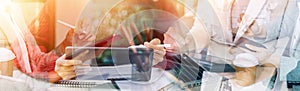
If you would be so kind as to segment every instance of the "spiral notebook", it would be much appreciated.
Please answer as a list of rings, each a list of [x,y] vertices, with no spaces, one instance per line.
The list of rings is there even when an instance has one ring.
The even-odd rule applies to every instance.
[[[62,80],[58,82],[55,82],[57,83],[51,85],[51,87],[60,87],[75,88],[98,88],[102,87],[100,88],[109,87],[113,87],[112,82],[107,80],[100,80],[102,81],[94,80]]]

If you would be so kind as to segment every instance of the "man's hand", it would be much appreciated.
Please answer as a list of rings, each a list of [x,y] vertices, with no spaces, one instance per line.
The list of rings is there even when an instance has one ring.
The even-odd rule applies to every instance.
[[[152,40],[151,40],[149,44],[149,42],[145,42],[144,45],[149,48],[153,48],[154,50],[153,63],[151,64],[155,65],[159,63],[160,62],[162,62],[166,53],[166,51],[163,47],[155,46],[158,45],[162,42],[158,39],[156,38]]]
[[[176,28],[170,27],[166,33],[164,35],[164,41],[162,41],[166,44],[171,44],[171,47],[167,48],[166,47],[167,51],[173,52],[177,52],[184,51],[181,49],[183,49],[186,43],[185,40],[185,34],[180,34],[177,32],[175,31],[178,31],[174,29]]]
[[[266,25],[257,25],[259,24],[255,21],[257,20],[254,20],[251,25],[250,25],[245,33],[246,36],[252,37],[256,36],[254,37],[265,38],[267,35],[267,31],[264,26]],[[238,22],[241,23],[243,17],[246,16],[244,17],[249,18],[249,16],[242,14],[241,14],[239,19]]]

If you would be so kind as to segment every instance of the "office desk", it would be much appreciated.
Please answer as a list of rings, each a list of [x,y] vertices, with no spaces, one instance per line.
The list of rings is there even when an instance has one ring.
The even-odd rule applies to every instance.
[[[165,91],[184,90],[188,90],[188,89],[183,87],[184,83],[183,83],[179,80],[170,72],[160,69],[156,68],[152,68],[152,74],[151,79],[150,81],[145,83],[137,82],[132,82],[128,80],[116,81],[111,81],[103,85],[99,85],[94,87],[88,88],[75,88],[67,86],[55,86],[53,85],[48,88],[47,91],[97,91],[101,90],[110,91],[116,91],[120,90],[124,91],[158,91],[156,90]],[[98,81],[100,81],[99,79]]]

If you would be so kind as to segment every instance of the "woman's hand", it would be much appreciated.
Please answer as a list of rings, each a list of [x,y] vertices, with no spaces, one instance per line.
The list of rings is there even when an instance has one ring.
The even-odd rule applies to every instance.
[[[66,36],[66,37],[60,45],[59,43],[59,46],[53,50],[51,51],[55,54],[59,56],[62,56],[65,52],[65,48],[68,46],[82,46],[87,44],[90,43],[95,42],[93,41],[97,38],[96,37],[92,32],[85,33],[81,32],[82,33],[77,33],[73,30],[75,29],[70,29]]]
[[[73,78],[76,77],[75,66],[78,65],[82,64],[82,61],[80,60],[66,60],[65,58],[66,56],[64,55],[62,56],[56,60],[55,71],[63,80],[68,80]]]
[[[66,42],[71,44],[68,45],[82,46],[90,42],[93,42],[96,38],[96,36],[91,32],[75,32],[74,29],[70,29],[68,33],[65,40],[63,41],[67,41]]]

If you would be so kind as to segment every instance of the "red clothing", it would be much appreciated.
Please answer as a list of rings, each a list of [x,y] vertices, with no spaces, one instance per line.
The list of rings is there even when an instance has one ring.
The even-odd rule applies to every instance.
[[[47,2],[45,2],[44,7],[41,9],[39,14],[28,26],[30,30],[30,31],[35,38],[36,41],[40,48],[43,52],[49,52],[54,49],[55,45],[55,23],[56,19],[55,18],[55,0],[47,0]]]
[[[56,59],[60,57],[53,53],[55,52],[44,53],[47,51],[44,49],[49,49],[49,46],[55,45],[50,41],[55,39],[52,37],[51,33],[49,36],[49,33],[54,31],[54,27],[55,23],[51,22],[56,20],[52,17],[55,17],[50,15],[55,15],[55,12],[53,6],[55,5],[54,0],[48,0],[45,4],[45,5],[41,10],[39,16],[28,26],[30,31],[39,45],[39,47],[32,46],[29,49],[30,43],[26,43],[28,48],[27,48],[29,56],[31,70],[32,72],[31,73],[27,72],[26,71],[24,66],[19,64],[24,64],[23,60],[18,59],[14,60],[15,66],[21,71],[33,77],[38,78],[47,79],[48,75],[49,72],[54,71]],[[13,44],[11,45],[12,49],[16,54],[16,52],[20,52],[22,51],[18,49],[19,45]],[[16,55],[16,57],[20,57],[23,55]],[[49,38],[53,38],[54,39],[49,39]],[[25,37],[25,41],[27,41],[26,39]],[[41,51],[38,50],[42,49],[41,50]]]
[[[18,60],[14,60],[15,65],[20,71],[29,75],[35,78],[46,79],[47,79],[48,72],[54,71],[56,59],[59,57],[54,54],[50,52],[51,53],[40,53],[32,54],[34,53],[29,53],[29,55],[36,55],[35,58],[29,58],[31,59],[30,61],[30,65],[32,70],[31,70],[32,72],[31,73],[27,72],[26,71],[24,67],[25,66],[20,65],[22,61]],[[14,49],[13,51],[15,51]]]

